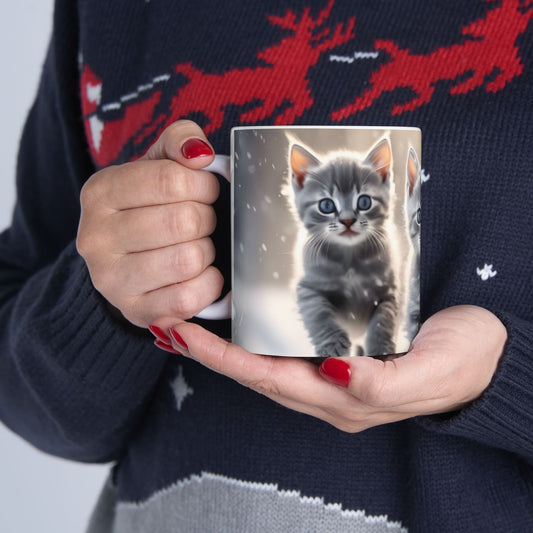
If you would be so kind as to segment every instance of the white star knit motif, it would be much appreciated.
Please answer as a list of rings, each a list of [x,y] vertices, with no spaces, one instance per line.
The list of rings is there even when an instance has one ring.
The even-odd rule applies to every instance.
[[[497,272],[497,271],[493,270],[493,266],[492,264],[488,265],[486,263],[482,269],[478,268],[477,269],[477,275],[484,281],[486,281],[495,276],[496,276]]]
[[[184,367],[180,366],[176,377],[170,384],[175,398],[177,411],[180,411],[183,403],[185,399],[189,396],[193,394],[193,390],[187,383],[184,378],[183,373],[183,368]]]

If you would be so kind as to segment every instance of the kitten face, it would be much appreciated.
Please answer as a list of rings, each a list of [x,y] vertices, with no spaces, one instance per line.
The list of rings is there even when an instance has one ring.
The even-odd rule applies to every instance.
[[[374,147],[363,161],[350,154],[339,154],[322,162],[307,150],[299,145],[293,145],[291,151],[291,165],[296,205],[300,218],[314,240],[325,240],[327,244],[350,247],[366,242],[379,240],[381,229],[388,213],[390,191],[389,176],[391,161],[391,153],[389,141],[385,139]]]
[[[417,155],[414,149],[410,148],[408,153],[407,164],[407,181],[406,200],[409,234],[416,254],[420,255],[420,234],[421,212],[420,206],[421,200],[421,170]]]

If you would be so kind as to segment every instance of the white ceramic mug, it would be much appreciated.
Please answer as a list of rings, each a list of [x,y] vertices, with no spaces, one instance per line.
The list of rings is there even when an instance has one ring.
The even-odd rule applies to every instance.
[[[421,151],[421,131],[416,128],[305,126],[233,127],[231,134],[231,156],[218,155],[207,169],[227,178],[231,184],[232,238],[232,292],[197,315],[209,319],[232,318],[232,340],[249,351],[271,355],[314,357],[356,355],[376,356],[406,351],[418,328],[419,298]]]

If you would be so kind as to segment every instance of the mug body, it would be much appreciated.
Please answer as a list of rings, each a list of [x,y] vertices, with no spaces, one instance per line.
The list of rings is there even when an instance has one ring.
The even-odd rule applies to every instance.
[[[419,315],[420,243],[421,131],[415,128],[290,126],[233,128],[231,137],[232,237],[232,340],[250,352],[281,356],[320,357],[355,355],[378,355],[405,352],[418,329]]]

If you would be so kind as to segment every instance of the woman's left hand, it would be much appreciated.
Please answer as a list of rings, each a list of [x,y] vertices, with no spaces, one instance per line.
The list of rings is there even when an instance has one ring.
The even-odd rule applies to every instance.
[[[253,354],[216,336],[196,324],[180,322],[169,329],[173,349],[215,371],[221,373],[289,408],[321,419],[344,431],[358,432],[371,427],[417,416],[453,411],[466,405],[481,395],[491,381],[507,340],[507,330],[495,315],[480,307],[463,305],[449,308],[436,313],[423,324],[407,353],[383,358],[359,357],[329,358],[320,367],[307,360],[289,357],[276,357]],[[169,324],[162,321],[160,325],[164,330]],[[158,346],[166,348],[160,339]]]

